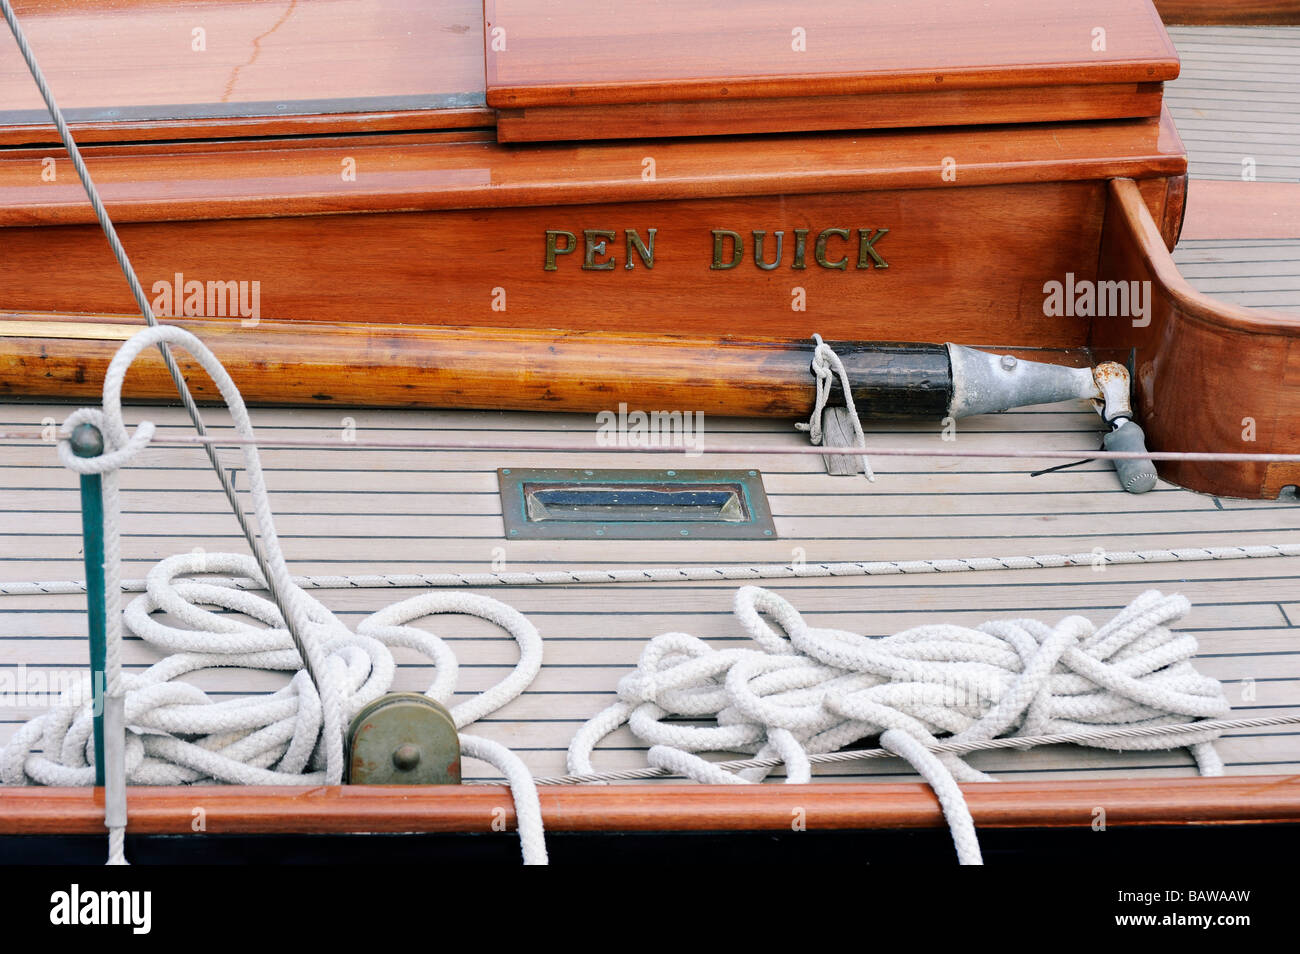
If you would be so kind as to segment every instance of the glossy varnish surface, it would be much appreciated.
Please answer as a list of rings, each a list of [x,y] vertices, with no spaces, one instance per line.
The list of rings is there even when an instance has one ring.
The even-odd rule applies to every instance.
[[[501,142],[522,142],[747,134],[802,131],[1091,120],[1157,115],[1162,103],[1162,82],[1141,82],[1000,89],[948,89],[860,94],[586,105],[538,106],[497,110],[497,136]]]
[[[260,319],[520,327],[716,336],[740,332],[805,339],[814,331],[843,340],[998,341],[1029,346],[1068,347],[1086,341],[1086,323],[1042,314],[1043,281],[1068,271],[1091,277],[1104,204],[1102,183],[1079,182],[948,190],[936,189],[553,207],[120,225],[119,231],[146,288],[155,296],[181,276],[188,281],[258,281]],[[12,230],[0,270],[4,304],[11,308],[68,312],[130,312],[132,302],[96,225]],[[584,228],[614,232],[592,262],[615,265],[607,270],[584,270],[585,246],[556,257],[554,272],[545,270],[546,230],[571,232],[582,246]],[[714,228],[734,229],[746,245],[735,269],[713,269]],[[765,231],[764,263],[776,261],[776,231],[782,231],[782,263],[770,272],[755,265],[753,230]],[[627,247],[627,228],[647,242],[655,228],[653,269]],[[803,268],[796,269],[794,229],[808,228]],[[862,229],[877,237],[874,246],[886,269],[860,250]],[[841,268],[822,267],[815,260],[818,236],[828,229],[822,257]],[[723,240],[724,261],[732,260],[732,240]],[[171,315],[181,316],[172,294]]]
[[[486,0],[488,103],[493,106],[566,105],[930,90],[937,88],[1024,87],[1060,83],[1157,82],[1177,76],[1177,56],[1149,0],[1096,0],[1085,7],[1068,0],[962,0],[941,4],[865,4],[838,2],[796,9],[778,0],[758,0],[740,6],[718,0],[666,0],[653,4],[614,0],[597,11],[561,0]],[[1105,49],[1094,49],[1094,29],[1105,29]]]
[[[1091,343],[1100,350],[1134,355],[1137,406],[1152,449],[1292,454],[1300,452],[1300,315],[1265,309],[1251,309],[1218,301],[1195,290],[1179,274],[1133,183],[1122,180],[1112,183],[1101,253],[1100,280],[1150,283],[1150,322],[1142,326],[1127,318],[1096,319],[1092,324]],[[1210,493],[1275,498],[1284,487],[1300,484],[1300,465],[1289,463],[1162,462],[1157,466],[1162,475],[1180,485]]]
[[[1177,56],[1148,0],[1105,0],[1085,13],[1069,2],[961,1],[942,5],[834,3],[799,9],[769,0],[743,4],[674,0],[650,5],[616,0],[596,10],[545,0],[489,0],[485,5],[487,103],[500,110],[498,130],[502,141],[566,140],[1074,120],[1157,115],[1163,81],[1178,75]]]
[[[793,812],[807,817],[809,830],[936,828],[946,825],[940,806],[927,786],[915,783],[713,786],[682,785],[544,786],[539,791],[544,824],[548,831],[788,831]],[[503,805],[510,830],[517,824],[508,789],[496,786],[230,787],[219,788],[165,787],[132,790],[128,803],[129,830],[137,834],[192,834],[194,799],[202,799],[208,834],[259,833],[491,832]],[[961,786],[973,819],[980,828],[1029,827],[1091,827],[1097,803],[1105,803],[1107,825],[1300,823],[1300,787],[1293,776],[1264,777],[1188,779],[969,784]],[[103,801],[88,789],[0,789],[0,834],[100,833],[103,828]]]
[[[51,0],[15,0],[16,13],[57,99],[80,139],[183,138],[238,134],[269,135],[349,129],[422,128],[490,123],[492,114],[483,105],[482,6],[473,0],[297,0],[178,3],[167,0],[94,0],[72,4]],[[0,31],[0,143],[56,141],[42,101],[7,29]]]
[[[560,144],[516,149],[462,134],[303,143],[249,151],[198,144],[92,148],[90,163],[146,288],[175,279],[259,282],[261,319],[483,325],[705,335],[750,334],[806,339],[813,331],[844,340],[948,340],[1066,348],[1085,340],[1081,323],[1042,316],[1042,282],[1065,271],[1090,272],[1101,225],[1103,179],[1126,174],[1147,180],[1153,212],[1163,221],[1169,204],[1164,180],[1186,168],[1181,144],[1167,119],[972,131],[935,130],[659,142],[649,148],[657,174],[645,178],[646,143]],[[36,227],[9,229],[0,269],[0,307],[29,311],[128,312],[132,304],[69,167],[56,163],[56,181],[43,182],[40,150],[15,150],[0,162],[0,223]],[[581,246],[585,229],[614,231],[614,239],[592,264],[615,263],[609,270],[584,269],[585,247],[557,257],[555,271],[544,269],[546,230],[570,231]],[[735,269],[713,269],[713,229],[734,230],[746,244]],[[629,254],[624,240],[630,228],[645,242],[655,228],[654,269]],[[886,230],[876,245],[888,268],[862,257],[860,230]],[[782,261],[770,271],[754,263],[755,230],[765,233],[764,264],[776,261],[776,232],[783,232]],[[806,229],[803,269],[795,268],[798,229]],[[829,228],[823,255],[831,269],[817,264],[817,238]],[[356,162],[355,182],[339,175],[348,158]],[[945,177],[944,157],[957,157],[953,175]]]
[[[1104,179],[1119,176],[1142,179],[1184,174],[1186,153],[1168,114],[1158,119],[966,129],[936,129],[645,142],[560,143],[523,146],[498,145],[488,133],[470,131],[253,143],[195,143],[88,147],[87,164],[116,222],[580,204],[773,194],[792,195],[884,189],[940,188],[955,190],[984,185]],[[93,223],[93,214],[69,161],[54,155],[54,180],[42,176],[50,150],[33,148],[0,152],[0,225]],[[355,179],[343,176],[348,159],[355,162]],[[945,156],[954,162],[945,178]]]
[[[1300,24],[1300,0],[1187,0],[1154,0],[1159,13],[1167,24],[1207,25],[1217,24],[1234,25],[1291,25]]]

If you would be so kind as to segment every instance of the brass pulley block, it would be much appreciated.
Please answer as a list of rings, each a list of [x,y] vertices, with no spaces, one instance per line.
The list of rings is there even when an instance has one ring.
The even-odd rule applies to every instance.
[[[347,783],[352,784],[459,784],[461,780],[459,737],[453,720],[447,708],[427,696],[410,692],[386,694],[363,707],[352,720],[347,737]]]

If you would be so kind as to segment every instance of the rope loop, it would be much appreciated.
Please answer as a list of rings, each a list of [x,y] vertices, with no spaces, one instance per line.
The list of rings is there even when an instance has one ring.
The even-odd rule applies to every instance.
[[[80,475],[103,474],[119,470],[141,452],[151,441],[156,431],[155,425],[149,421],[140,422],[133,434],[127,435],[124,428],[111,431],[106,427],[106,417],[100,409],[82,408],[71,413],[65,420],[60,430],[60,438],[57,446],[60,463],[66,468]],[[75,428],[86,423],[93,425],[104,436],[105,452],[93,458],[78,457],[71,448],[70,439]]]
[[[824,440],[823,415],[828,403],[834,378],[838,376],[856,446],[866,450],[866,440],[855,404],[847,371],[841,358],[818,334],[813,334],[815,345],[811,366],[815,379],[815,400],[813,410],[807,423],[797,422],[795,428],[809,433],[810,441],[813,445],[822,445]],[[866,478],[874,482],[875,476],[865,452],[861,457],[861,464]]]

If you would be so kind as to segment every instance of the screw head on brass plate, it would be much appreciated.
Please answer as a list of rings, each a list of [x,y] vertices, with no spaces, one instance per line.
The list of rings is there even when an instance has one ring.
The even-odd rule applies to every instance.
[[[351,723],[347,738],[348,784],[459,784],[461,780],[459,739],[453,719],[445,707],[426,696],[415,693],[389,693],[362,708]]]

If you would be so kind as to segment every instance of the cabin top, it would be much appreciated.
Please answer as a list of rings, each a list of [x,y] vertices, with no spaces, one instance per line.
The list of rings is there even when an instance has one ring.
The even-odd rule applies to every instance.
[[[776,0],[662,0],[654,5],[628,0],[573,5],[562,0],[342,0],[282,6],[239,0],[182,5],[154,0],[89,0],[74,7],[51,0],[16,0],[17,12],[56,97],[82,140],[182,139],[491,127],[503,141],[632,138],[1129,118],[1159,115],[1163,82],[1178,76],[1178,57],[1150,0],[948,0],[944,2],[830,3],[804,10]],[[55,141],[44,107],[7,31],[0,38],[0,145]]]
[[[194,139],[491,126],[494,117],[484,104],[482,8],[480,0],[337,0],[286,5],[237,0],[179,4],[171,0],[83,0],[74,6],[57,0],[13,0],[17,15],[55,96],[80,141]],[[47,111],[7,28],[0,30],[0,145],[57,141]]]
[[[1159,113],[1160,83],[1178,76],[1178,56],[1150,0],[959,0],[885,3],[831,2],[810,9],[779,0],[752,0],[740,5],[722,0],[607,0],[595,6],[555,0],[489,0],[485,3],[486,103],[501,112],[503,139],[600,138],[641,134],[705,134],[1132,117]]]

